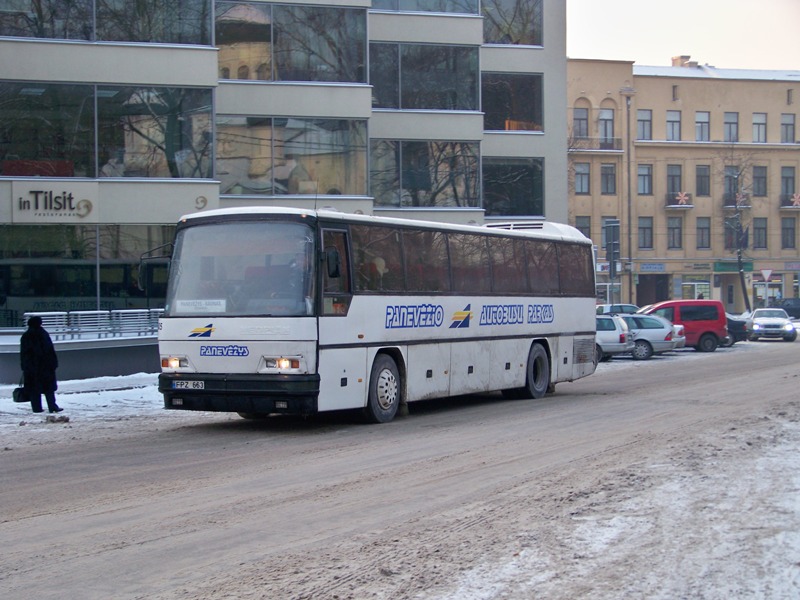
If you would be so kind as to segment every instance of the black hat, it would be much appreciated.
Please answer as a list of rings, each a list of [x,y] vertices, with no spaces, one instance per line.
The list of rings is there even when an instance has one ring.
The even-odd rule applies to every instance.
[[[27,323],[29,327],[41,327],[42,325],[42,318],[39,316],[33,316],[28,319]]]

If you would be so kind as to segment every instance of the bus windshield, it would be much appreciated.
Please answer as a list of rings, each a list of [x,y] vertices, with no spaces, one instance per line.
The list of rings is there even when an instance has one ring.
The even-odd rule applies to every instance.
[[[314,314],[314,238],[311,228],[303,224],[290,222],[239,221],[185,227],[178,232],[171,268],[171,274],[164,315],[175,316],[209,315],[226,316],[309,316]]]

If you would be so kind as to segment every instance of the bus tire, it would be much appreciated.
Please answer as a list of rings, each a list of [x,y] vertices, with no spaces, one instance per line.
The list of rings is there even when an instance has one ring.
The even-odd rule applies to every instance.
[[[528,359],[526,383],[526,390],[529,396],[535,399],[542,398],[547,392],[550,385],[550,365],[548,356],[544,347],[538,343],[534,343],[531,348]]]
[[[401,383],[398,369],[394,360],[388,354],[377,354],[372,367],[369,383],[367,404],[364,410],[367,421],[371,423],[388,423],[395,417],[401,402]]]

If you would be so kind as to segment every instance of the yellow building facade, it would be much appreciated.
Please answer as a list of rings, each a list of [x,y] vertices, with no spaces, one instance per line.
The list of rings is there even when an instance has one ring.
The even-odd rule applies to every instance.
[[[798,232],[800,217],[800,134],[798,129],[800,72],[721,69],[697,64],[685,56],[674,58],[672,67],[646,67],[623,61],[568,60],[569,162],[569,222],[594,239],[598,249],[598,301],[646,304],[670,298],[717,298],[733,313],[775,303],[784,297],[799,297],[800,247]],[[619,221],[619,257],[611,269],[605,242],[614,234],[605,225]]]

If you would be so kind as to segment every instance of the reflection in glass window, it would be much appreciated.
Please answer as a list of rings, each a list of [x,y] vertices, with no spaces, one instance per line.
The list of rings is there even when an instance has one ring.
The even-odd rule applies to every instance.
[[[139,0],[135,2],[128,0],[78,0],[64,1],[19,0],[12,2],[3,2],[0,12],[0,35],[33,38],[135,42],[210,45],[211,0],[182,0],[178,2],[165,2],[161,0]]]
[[[446,292],[450,290],[450,275],[448,267],[449,261],[446,234],[439,231],[418,231],[404,230],[403,235],[403,247],[407,276],[407,292]]]
[[[76,177],[95,177],[94,113],[94,86],[86,85],[0,82],[0,175],[11,176]]]
[[[376,10],[381,10],[407,12],[432,12],[466,14],[478,14],[478,0],[373,0],[372,4],[372,8]]]
[[[402,142],[386,140],[371,140],[370,187],[376,206],[397,207],[475,207],[479,205],[479,143],[437,141],[421,142]]]
[[[4,298],[6,309],[20,316],[26,311],[97,310],[162,307],[166,290],[167,260],[149,262],[140,274],[139,259],[144,252],[172,241],[174,226],[158,225],[0,225],[0,293]],[[144,276],[145,291],[139,290],[139,274]],[[21,326],[23,323],[7,322],[6,326]]]
[[[534,295],[557,295],[559,291],[559,274],[557,250],[555,243],[539,240],[530,240],[526,242],[526,259],[528,267],[528,278]]]
[[[3,2],[3,7],[0,11],[0,35],[31,38],[89,40],[93,39],[93,0],[76,0],[72,2],[45,2],[30,0],[28,1]]]
[[[323,7],[237,2],[217,2],[215,23],[216,43],[220,50],[220,75],[225,79],[236,72],[240,80],[246,67],[247,79],[283,81],[365,82],[366,42],[366,10],[334,7]]]
[[[484,42],[488,44],[543,45],[543,0],[484,0],[481,4],[482,11],[484,18]]]
[[[373,106],[379,108],[447,110],[478,110],[478,46],[446,46],[427,44],[399,44],[399,57],[396,44],[371,44],[370,81],[374,87],[373,96]]]
[[[486,216],[539,216],[544,214],[543,158],[483,158],[483,171],[484,207]]]
[[[211,177],[211,89],[202,89],[146,87],[142,88],[101,86],[97,91],[100,177],[171,177],[202,178]]]
[[[358,120],[217,116],[217,177],[221,182],[221,194],[254,194],[273,195],[296,194],[332,194],[365,195],[367,174],[366,137],[366,121]]]
[[[450,232],[448,238],[449,252],[453,291],[475,293],[491,293],[491,274],[489,264],[488,250],[485,236],[455,233]]]
[[[127,0],[97,0],[96,5],[96,39],[100,41],[119,41],[186,44],[210,44],[211,6],[210,0],[182,0],[178,2],[165,2],[161,0],[138,0],[134,2]]]
[[[542,84],[543,78],[541,74],[486,73],[482,73],[481,88],[482,108],[484,112],[484,130],[543,131]]]
[[[352,238],[353,262],[355,277],[355,287],[357,291],[405,291],[404,271],[402,259],[401,231],[393,228],[368,225],[351,225],[350,230]]]

